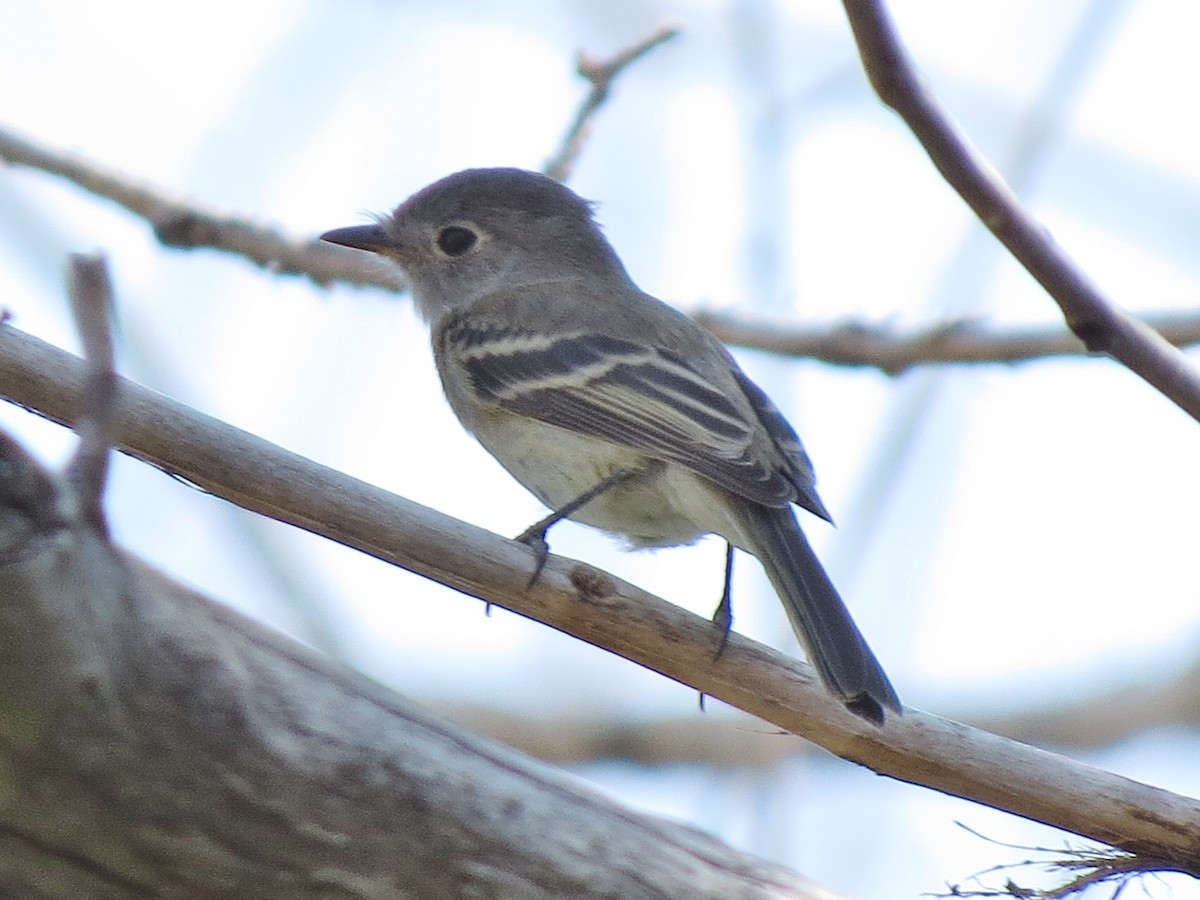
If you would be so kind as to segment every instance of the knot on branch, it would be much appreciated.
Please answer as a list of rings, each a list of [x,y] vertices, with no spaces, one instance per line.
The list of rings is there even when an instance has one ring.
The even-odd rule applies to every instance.
[[[210,219],[185,209],[173,209],[167,213],[153,218],[152,222],[155,235],[160,242],[167,246],[189,249],[204,246],[213,246],[220,234]]]

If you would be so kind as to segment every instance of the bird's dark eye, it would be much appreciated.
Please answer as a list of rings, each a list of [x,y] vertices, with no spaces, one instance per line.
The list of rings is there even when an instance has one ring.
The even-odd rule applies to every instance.
[[[470,229],[460,226],[448,226],[440,231],[436,240],[438,247],[449,256],[456,257],[465,253],[473,247],[477,241],[477,235]]]

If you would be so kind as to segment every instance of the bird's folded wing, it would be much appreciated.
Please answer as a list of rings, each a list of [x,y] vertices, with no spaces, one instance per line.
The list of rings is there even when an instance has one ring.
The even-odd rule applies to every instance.
[[[461,319],[445,328],[439,338],[442,350],[465,374],[480,401],[579,433],[590,435],[678,463],[726,489],[768,506],[784,506],[796,498],[796,487],[784,471],[788,463],[766,448],[774,449],[752,404],[743,396],[730,397],[681,357],[663,348],[599,334],[579,332],[550,335],[516,332],[498,325]]]

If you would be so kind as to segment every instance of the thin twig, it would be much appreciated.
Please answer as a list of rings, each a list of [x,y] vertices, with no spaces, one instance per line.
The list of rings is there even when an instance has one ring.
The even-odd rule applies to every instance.
[[[1106,353],[1136,373],[1195,418],[1200,421],[1200,376],[1184,355],[1146,325],[1115,306],[1020,204],[996,172],[986,162],[921,82],[881,0],[843,0],[868,79],[883,102],[897,112],[925,148],[936,168],[983,222],[1061,307],[1068,326],[1092,352]]]
[[[796,328],[783,323],[700,310],[691,314],[725,343],[796,358],[808,358],[843,366],[873,367],[895,376],[919,365],[938,363],[971,364],[1020,362],[1050,357],[1090,355],[1080,339],[1063,327],[1022,328],[1003,331],[983,328],[978,320],[957,320],[903,333],[885,325],[850,321],[826,328]],[[1200,311],[1145,314],[1143,320],[1176,347],[1200,343]]]
[[[623,70],[658,46],[676,37],[682,30],[675,26],[662,26],[652,34],[607,60],[594,59],[581,52],[577,60],[577,72],[590,83],[591,87],[562,140],[559,149],[545,164],[542,172],[560,182],[569,178],[587,136],[591,119],[607,99],[613,81]]]
[[[1004,848],[1045,855],[1045,859],[1029,859],[996,865],[970,876],[969,880],[982,886],[969,889],[958,884],[948,885],[948,892],[931,895],[936,897],[971,898],[1019,897],[1031,900],[1059,900],[1081,894],[1086,888],[1100,884],[1118,882],[1118,887],[1114,897],[1135,878],[1153,873],[1178,871],[1174,862],[1126,852],[1115,848],[1097,847],[1078,849],[1068,846],[1059,849],[1018,845],[996,840],[960,822],[959,827],[983,841]],[[1069,879],[1053,887],[1043,889],[1021,886],[1016,879],[1016,873],[1022,869],[1034,869],[1057,872],[1073,873]],[[987,887],[984,879],[1000,874],[1005,876],[1003,885]]]
[[[81,412],[74,426],[80,442],[65,472],[66,481],[74,488],[74,500],[83,519],[102,533],[107,532],[102,503],[109,465],[110,453],[115,437],[115,398],[117,386],[111,325],[113,310],[113,294],[105,260],[102,255],[74,254],[69,259],[68,295],[83,349],[86,366],[86,379]]]

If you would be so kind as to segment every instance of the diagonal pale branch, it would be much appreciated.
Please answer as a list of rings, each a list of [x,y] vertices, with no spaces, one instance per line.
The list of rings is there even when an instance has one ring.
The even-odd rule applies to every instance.
[[[869,82],[884,103],[897,112],[924,147],[939,172],[998,239],[1058,303],[1068,326],[1092,352],[1107,354],[1129,368],[1195,418],[1200,421],[1200,375],[1187,358],[1153,330],[1116,306],[1054,241],[1042,225],[1025,210],[1007,186],[973,146],[919,78],[882,0],[843,0]]]
[[[999,808],[1141,854],[1147,864],[1200,874],[1200,802],[1098,770],[1049,753],[911,709],[880,730],[850,715],[822,689],[809,666],[735,634],[718,662],[713,659],[713,623],[583,564],[552,556],[539,582],[527,588],[531,562],[528,548],[327,469],[124,380],[119,391],[117,441],[124,450],[232,502],[340,542],[600,646],[806,738],[843,757],[887,775]],[[0,396],[62,423],[78,415],[84,369],[76,358],[6,326],[0,330]]]

